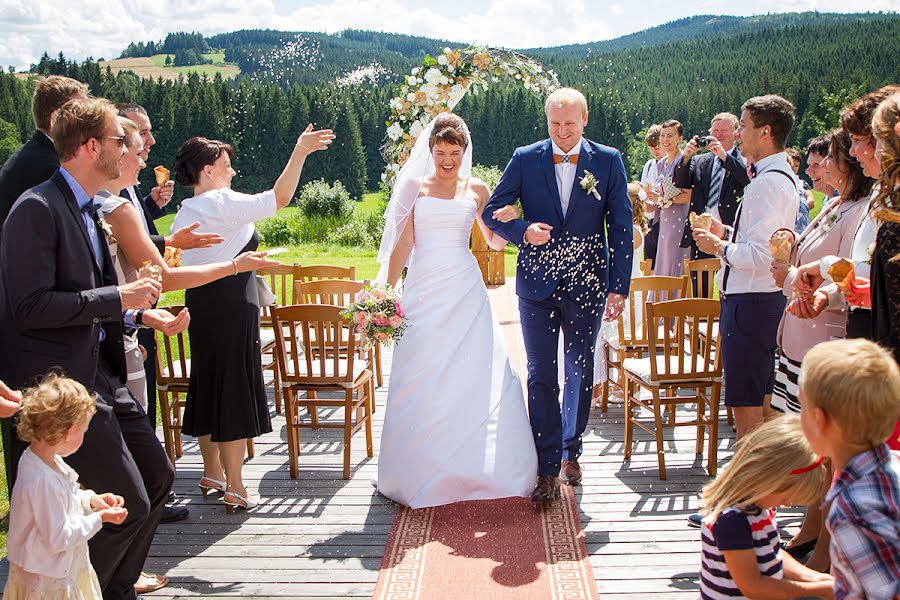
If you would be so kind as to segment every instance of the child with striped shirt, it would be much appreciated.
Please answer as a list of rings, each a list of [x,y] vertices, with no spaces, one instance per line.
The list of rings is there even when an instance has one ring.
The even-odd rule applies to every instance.
[[[708,600],[752,598],[762,600],[785,599],[810,596],[832,598],[833,577],[809,569],[781,549],[774,512],[776,506],[807,505],[819,499],[826,484],[827,470],[805,440],[798,417],[782,417],[759,426],[741,441],[732,461],[719,478],[704,487],[701,497],[702,530],[701,598]]]

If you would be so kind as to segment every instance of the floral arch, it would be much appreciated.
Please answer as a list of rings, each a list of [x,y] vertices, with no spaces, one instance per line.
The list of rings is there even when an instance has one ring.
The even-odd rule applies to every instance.
[[[559,87],[556,74],[536,61],[513,51],[487,47],[470,47],[463,49],[446,48],[436,57],[426,55],[420,67],[414,68],[401,85],[399,96],[391,100],[387,131],[382,150],[387,166],[382,177],[389,189],[414,146],[417,138],[429,122],[442,112],[452,111],[469,90],[476,94],[491,83],[509,82],[544,97]]]

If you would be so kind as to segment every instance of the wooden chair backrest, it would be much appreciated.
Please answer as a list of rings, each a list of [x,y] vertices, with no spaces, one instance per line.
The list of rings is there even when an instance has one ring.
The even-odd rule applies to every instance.
[[[653,262],[652,259],[645,259],[640,262],[640,270],[643,276],[652,276],[652,266]]]
[[[295,263],[291,265],[287,264],[282,264],[257,270],[255,274],[265,277],[271,290],[278,298],[278,305],[296,304],[294,294],[294,280],[296,276],[296,270],[301,266]]]
[[[325,279],[316,281],[298,282],[295,286],[296,304],[324,304],[345,307],[352,303],[356,294],[363,289],[365,282],[353,280],[339,279]]]
[[[354,360],[361,360],[356,354],[356,336],[352,323],[341,316],[343,308],[339,306],[301,304],[282,307],[274,306],[272,312],[276,343],[276,349],[279,371],[282,382],[317,385],[353,383]]]
[[[187,355],[187,349],[189,345],[188,332],[186,330],[173,336],[169,336],[159,331],[153,332],[157,337],[156,366],[157,375],[156,380],[158,386],[187,386],[189,382],[190,372]],[[183,304],[158,308],[168,311],[175,316],[184,308]]]
[[[689,283],[686,277],[651,276],[632,278],[629,294],[624,307],[623,314],[618,318],[619,342],[623,345],[647,346],[649,342],[646,325],[647,321],[646,306],[651,299],[657,297],[661,294],[665,294],[667,299],[685,297]],[[638,328],[638,323],[643,323],[644,327]],[[626,312],[628,323],[626,327],[626,322]]]
[[[347,267],[331,265],[308,265],[297,268],[294,273],[294,293],[295,303],[302,303],[297,295],[297,288],[300,283],[327,279],[334,280],[332,279],[356,280],[356,266],[351,266]]]
[[[714,344],[701,343],[701,331],[712,331],[714,322],[719,316],[720,304],[717,300],[693,298],[692,297],[647,304],[647,328],[649,335],[649,352],[652,381],[684,381],[716,377],[721,377],[722,371],[719,352],[713,352]],[[660,356],[664,358],[659,365],[656,359]],[[674,322],[674,328],[668,325]]]
[[[721,267],[721,261],[717,258],[690,260],[685,259],[684,264],[684,275],[692,280],[695,273],[697,277],[696,287],[692,284],[687,288],[691,298],[692,297],[711,299],[714,298],[715,282],[715,278],[716,274]]]

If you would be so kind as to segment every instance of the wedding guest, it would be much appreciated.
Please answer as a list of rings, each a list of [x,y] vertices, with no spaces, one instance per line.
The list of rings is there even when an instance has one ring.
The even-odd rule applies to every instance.
[[[664,276],[681,276],[683,272],[683,261],[691,256],[689,250],[680,246],[683,225],[688,216],[692,191],[678,188],[673,182],[674,171],[682,156],[679,144],[683,141],[683,126],[678,120],[668,120],[661,124],[660,143],[663,155],[657,162],[657,178],[652,189],[648,194],[658,207],[660,226],[656,260],[654,262],[653,274]]]
[[[872,336],[872,314],[867,305],[848,303],[834,282],[828,281],[829,285],[820,287],[827,274],[827,265],[823,272],[821,264],[830,265],[838,256],[828,256],[817,262],[807,263],[799,268],[798,276],[794,281],[794,291],[806,301],[792,304],[792,312],[803,318],[813,318],[828,307],[849,306],[846,337],[853,338]],[[881,174],[881,164],[875,154],[875,141],[871,128],[872,117],[879,104],[895,93],[900,92],[900,85],[888,85],[863,96],[846,107],[841,114],[842,128],[849,134],[852,141],[850,153],[861,165],[866,176],[878,180]],[[878,193],[878,186],[873,186],[872,196],[867,203],[866,213],[857,226],[849,256],[844,257],[854,263],[855,277],[869,280],[871,252],[874,247],[880,222],[874,216],[874,199]]]
[[[832,504],[827,516],[827,528],[831,535],[831,572],[834,576],[834,596],[837,600],[866,598],[895,599],[900,593],[900,462],[885,442],[900,417],[900,368],[887,350],[868,340],[856,339],[824,342],[809,350],[800,377],[801,423],[810,445],[817,454],[831,459],[837,476],[825,499]]]
[[[700,598],[707,600],[729,598],[769,600],[810,596],[831,597],[832,577],[807,568],[790,555],[780,551],[775,511],[779,506],[810,503],[818,497],[826,484],[826,469],[805,438],[798,417],[790,417],[765,423],[744,438],[727,469],[714,481],[705,486],[701,495],[703,521],[700,584]]]
[[[755,175],[745,190],[733,227],[727,227],[714,218],[710,231],[694,230],[693,235],[700,251],[721,257],[723,267],[717,276],[721,304],[720,331],[725,383],[725,404],[733,409],[736,431],[739,440],[762,422],[774,385],[774,369],[778,327],[787,301],[769,272],[772,259],[768,241],[775,230],[793,227],[798,209],[797,184],[786,158],[785,145],[794,123],[794,105],[777,95],[752,97],[744,103],[737,136],[741,142],[743,155],[754,162]]]
[[[13,387],[26,387],[51,369],[58,368],[93,392],[98,409],[85,435],[83,445],[65,461],[79,473],[82,483],[90,489],[108,489],[125,499],[129,514],[121,525],[103,529],[89,542],[92,563],[106,599],[135,599],[134,582],[138,580],[168,492],[174,478],[173,469],[145,415],[125,386],[126,372],[122,338],[124,325],[134,326],[135,309],[148,309],[158,298],[161,287],[150,278],[119,285],[91,200],[103,182],[118,176],[125,148],[123,132],[112,104],[103,99],[75,99],[57,109],[50,134],[62,165],[50,179],[23,194],[10,213],[0,245],[0,354],[0,377]],[[187,317],[175,318],[166,311],[145,310],[143,324],[174,331],[187,326]],[[19,440],[15,458],[25,449]]]
[[[96,574],[90,563],[88,540],[98,533],[105,523],[120,525],[127,515],[123,497],[110,493],[98,494],[78,486],[78,474],[62,460],[76,451],[81,446],[89,423],[96,409],[94,400],[81,383],[56,375],[48,375],[37,387],[25,391],[17,428],[22,439],[31,443],[19,461],[19,478],[11,498],[8,542],[9,574],[3,594],[4,599],[76,598],[102,600],[102,591]]]
[[[658,178],[657,164],[662,156],[662,150],[659,144],[659,137],[662,127],[658,124],[654,124],[649,127],[645,136],[645,142],[653,157],[647,160],[642,169],[640,183],[645,190],[650,190]],[[648,198],[645,202],[645,209],[650,225],[645,238],[644,253],[644,258],[655,262],[657,252],[659,233],[659,216],[654,202]]]
[[[311,124],[299,137],[285,168],[272,189],[253,195],[240,193],[231,189],[232,178],[237,174],[231,166],[234,150],[224,142],[197,137],[187,140],[178,150],[173,168],[177,184],[193,188],[194,196],[184,200],[172,226],[195,222],[222,235],[224,241],[217,246],[187,250],[182,258],[186,266],[195,266],[231,260],[234,264],[233,275],[187,291],[184,300],[194,317],[190,327],[192,363],[182,432],[199,439],[204,466],[199,486],[204,490],[222,490],[229,510],[235,507],[249,509],[257,506],[260,500],[246,489],[242,476],[242,466],[247,439],[272,431],[262,372],[259,335],[259,306],[256,280],[252,273],[239,273],[235,256],[257,249],[259,238],[253,223],[267,217],[289,204],[296,190],[304,163],[310,153],[327,148],[334,138],[331,130],[313,131]]]
[[[813,190],[824,194],[825,198],[823,205],[838,192],[824,179],[824,167],[823,162],[828,154],[829,148],[828,136],[818,136],[809,140],[806,150],[807,167],[805,171],[806,175],[810,178]],[[811,191],[807,193],[807,204],[811,210],[815,207],[816,201]]]
[[[788,157],[788,161],[794,173],[797,177],[798,185],[798,194],[799,208],[794,227],[794,231],[799,234],[803,232],[810,223],[810,207],[807,200],[807,194],[809,191],[807,183],[799,177],[799,172],[802,162],[802,158],[799,151],[790,147],[785,149]]]
[[[9,157],[0,170],[0,227],[1,229],[14,203],[23,192],[49,179],[59,167],[59,160],[50,137],[51,122],[54,113],[71,98],[88,98],[89,91],[87,85],[74,79],[57,75],[39,79],[32,96],[32,114],[36,129],[32,137]]]
[[[733,225],[738,202],[750,180],[740,148],[735,145],[735,132],[740,124],[737,116],[727,112],[717,114],[712,118],[708,136],[704,137],[708,153],[698,154],[700,139],[697,135],[686,144],[681,161],[676,164],[673,176],[673,183],[680,188],[692,190],[689,210],[699,214],[708,213],[713,215],[726,225]],[[692,260],[711,256],[700,253],[692,236],[689,220],[685,219],[680,245],[684,248],[690,248]]]
[[[845,255],[849,252],[856,226],[863,215],[873,182],[863,174],[862,167],[849,153],[851,142],[849,135],[840,128],[825,137],[829,144],[824,163],[822,178],[825,186],[834,187],[839,191],[839,197],[829,200],[807,229],[800,235],[789,229],[782,229],[775,232],[772,237],[784,237],[792,243],[792,266],[772,262],[772,271],[776,284],[781,286],[784,294],[789,301],[793,294],[792,283],[798,272],[798,266],[830,254]],[[807,351],[818,343],[846,336],[846,307],[823,311],[816,319],[801,319],[786,309],[779,330],[779,358],[771,407],[789,414],[797,414],[800,410],[797,383],[802,361]],[[812,551],[806,565],[822,573],[829,567],[828,550],[828,536],[820,506],[824,500],[824,491],[821,499],[809,505],[800,530],[784,549],[799,560]]]

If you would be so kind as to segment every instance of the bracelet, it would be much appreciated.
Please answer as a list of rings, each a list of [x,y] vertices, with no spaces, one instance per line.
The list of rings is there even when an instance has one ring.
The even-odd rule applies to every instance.
[[[140,328],[143,327],[143,319],[144,309],[137,309],[133,314],[133,321],[136,327]]]
[[[231,262],[234,266],[234,275],[237,275],[239,271],[237,262],[235,258],[233,258],[232,257]]]

